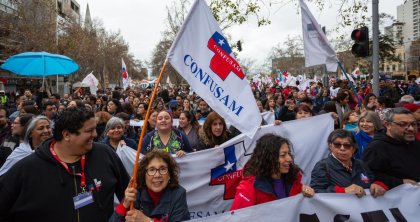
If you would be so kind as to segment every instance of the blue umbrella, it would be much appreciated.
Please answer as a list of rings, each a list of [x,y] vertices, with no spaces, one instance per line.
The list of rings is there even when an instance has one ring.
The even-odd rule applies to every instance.
[[[9,57],[3,65],[0,67],[13,73],[21,75],[34,76],[44,76],[42,77],[53,75],[67,75],[79,70],[79,66],[69,57],[57,54],[53,54],[46,52],[26,52]]]

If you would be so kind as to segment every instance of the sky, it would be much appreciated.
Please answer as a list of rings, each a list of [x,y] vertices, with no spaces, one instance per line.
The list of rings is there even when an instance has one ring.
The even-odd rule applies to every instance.
[[[166,27],[166,16],[167,12],[166,7],[172,3],[173,0],[77,0],[81,8],[81,14],[84,19],[87,3],[89,4],[90,12],[92,18],[101,20],[108,31],[120,31],[123,37],[129,44],[131,53],[138,59],[145,61],[150,60],[154,48],[161,38],[162,33]],[[297,6],[298,0],[290,0],[288,4],[276,5],[270,11],[269,17],[272,24],[261,27],[257,27],[255,20],[251,18],[251,20],[245,24],[232,27],[226,30],[224,34],[230,35],[233,40],[242,40],[242,46],[243,50],[239,53],[238,58],[245,59],[255,60],[255,66],[262,66],[266,60],[272,48],[286,40],[288,35],[293,36],[301,35],[301,17],[300,10]],[[306,3],[319,24],[326,26],[327,30],[331,30],[338,25],[339,20],[337,12],[337,7],[334,3],[326,4],[325,9],[320,11],[311,3]],[[379,0],[379,13],[385,12],[392,15],[396,18],[396,14],[397,6],[403,4],[403,0]],[[369,11],[371,8],[371,1],[369,4]],[[336,2],[332,0],[328,2]]]

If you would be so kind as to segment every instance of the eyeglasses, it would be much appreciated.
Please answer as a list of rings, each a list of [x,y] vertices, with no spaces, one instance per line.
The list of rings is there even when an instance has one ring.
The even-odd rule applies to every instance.
[[[146,171],[147,175],[152,176],[154,176],[156,173],[157,172],[159,171],[160,175],[164,175],[168,173],[168,168],[166,167],[162,167],[158,169],[154,168],[150,168],[146,169]]]
[[[352,148],[353,146],[351,144],[347,143],[343,143],[333,142],[332,144],[335,149],[340,149],[342,147],[347,150],[353,149]]]
[[[407,129],[410,125],[411,126],[414,128],[417,128],[418,123],[415,121],[410,123],[404,122],[391,122],[393,123],[399,126],[399,127]]]

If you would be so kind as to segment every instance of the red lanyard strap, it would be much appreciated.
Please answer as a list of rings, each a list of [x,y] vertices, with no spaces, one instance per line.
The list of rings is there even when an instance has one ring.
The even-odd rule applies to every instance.
[[[53,156],[64,168],[70,175],[75,176],[80,176],[81,178],[80,186],[83,188],[86,186],[86,179],[84,171],[85,167],[85,162],[86,162],[84,154],[81,158],[81,173],[79,173],[73,174],[70,170],[67,164],[60,159],[56,153],[53,148],[55,144],[55,141],[52,141],[50,147],[50,151]]]

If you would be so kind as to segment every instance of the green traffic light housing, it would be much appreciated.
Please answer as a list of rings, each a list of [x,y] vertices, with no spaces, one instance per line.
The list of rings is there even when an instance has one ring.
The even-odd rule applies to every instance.
[[[367,27],[362,27],[352,31],[351,35],[351,39],[354,40],[354,43],[352,47],[352,53],[357,57],[365,57],[369,56],[369,31]]]

